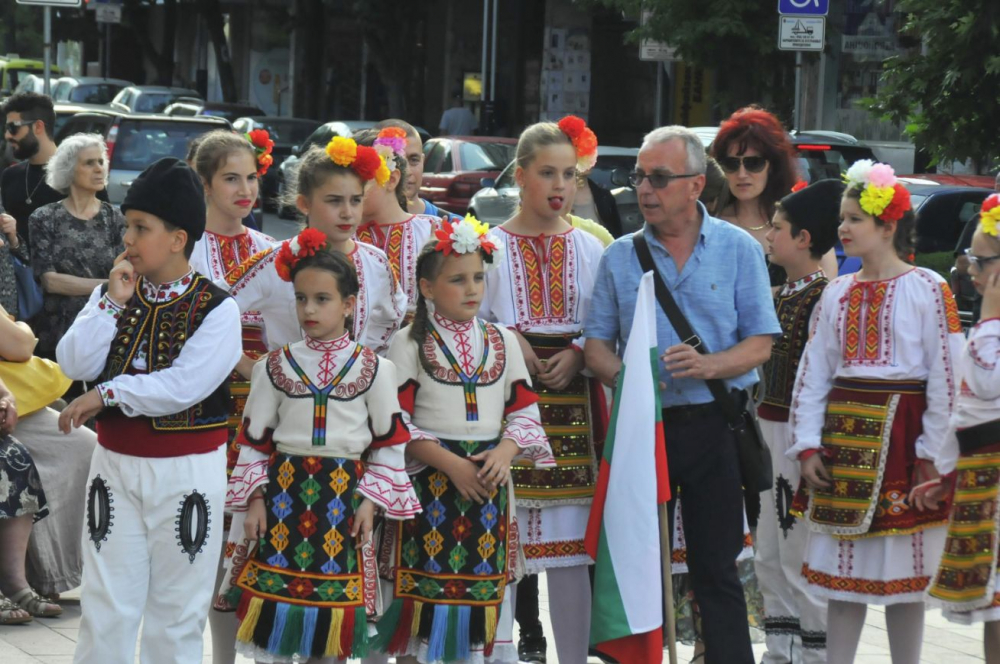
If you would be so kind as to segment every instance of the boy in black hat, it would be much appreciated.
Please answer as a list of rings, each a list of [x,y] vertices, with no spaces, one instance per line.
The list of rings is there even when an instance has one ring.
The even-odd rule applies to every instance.
[[[87,503],[88,544],[85,548],[81,622],[75,663],[122,664],[133,661],[139,625],[143,621],[141,660],[147,664],[202,661],[202,636],[212,596],[220,550],[226,482],[225,453],[228,392],[225,381],[240,357],[240,318],[237,305],[225,292],[191,269],[187,259],[206,225],[203,186],[194,172],[181,161],[167,157],[151,165],[134,181],[121,207],[125,215],[124,252],[119,256],[105,286],[97,288],[56,350],[63,372],[94,387],[63,410],[58,424],[65,433],[96,415],[98,443],[91,462]]]
[[[826,662],[826,602],[809,593],[801,573],[808,529],[791,514],[792,500],[800,480],[799,462],[787,459],[785,453],[791,445],[791,428],[788,424],[792,392],[799,363],[814,320],[814,310],[828,281],[820,266],[821,258],[835,245],[844,183],[828,178],[801,189],[799,185],[777,204],[771,230],[766,234],[771,262],[784,268],[788,280],[776,296],[776,308],[782,331],[763,370],[766,395],[758,411],[761,430],[771,450],[775,481],[774,490],[761,493],[761,509],[756,540],[755,568],[765,605],[766,662]]]

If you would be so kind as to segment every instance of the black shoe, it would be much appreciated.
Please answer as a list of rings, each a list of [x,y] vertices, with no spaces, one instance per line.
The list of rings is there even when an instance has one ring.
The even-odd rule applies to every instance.
[[[547,643],[545,637],[538,637],[528,636],[519,638],[518,647],[518,655],[520,662],[535,664],[546,664]]]
[[[606,664],[618,664],[617,660],[599,651],[594,648],[590,648],[587,656],[597,658]]]

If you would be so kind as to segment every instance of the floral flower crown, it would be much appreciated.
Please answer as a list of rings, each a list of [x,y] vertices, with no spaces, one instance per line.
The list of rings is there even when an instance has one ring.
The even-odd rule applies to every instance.
[[[379,186],[384,186],[390,177],[390,171],[384,159],[374,147],[360,146],[351,138],[334,136],[324,149],[333,162],[340,166],[352,168],[363,181],[375,180]]]
[[[275,260],[275,267],[280,278],[285,281],[292,282],[291,273],[297,263],[305,257],[312,256],[327,246],[327,236],[322,232],[313,228],[306,228],[298,235],[282,243]]]
[[[255,129],[243,135],[253,148],[256,155],[256,159],[258,167],[257,173],[258,177],[263,177],[273,163],[272,151],[275,143],[270,138],[269,133],[263,129]]]
[[[502,248],[491,241],[488,235],[489,225],[480,221],[468,213],[463,220],[453,223],[446,221],[442,221],[439,229],[435,231],[436,242],[435,251],[443,252],[447,256],[453,254],[462,255],[481,250],[487,271],[498,266],[502,258]]]
[[[994,193],[987,197],[981,206],[979,226],[983,233],[994,237],[998,237],[998,224],[1000,224],[1000,194]]]
[[[577,168],[579,172],[584,173],[590,171],[596,163],[597,157],[598,142],[595,134],[586,124],[584,120],[576,116],[571,115],[563,118],[558,122],[558,128],[570,138],[577,155]]]
[[[887,222],[892,222],[900,220],[905,212],[912,209],[909,191],[897,181],[893,168],[887,164],[874,162],[868,159],[856,161],[843,176],[847,187],[861,190],[860,206],[864,212]]]
[[[400,157],[405,158],[405,151],[407,143],[406,132],[402,128],[389,126],[380,130],[373,146],[384,159],[390,172],[396,171],[397,165],[394,157]]]

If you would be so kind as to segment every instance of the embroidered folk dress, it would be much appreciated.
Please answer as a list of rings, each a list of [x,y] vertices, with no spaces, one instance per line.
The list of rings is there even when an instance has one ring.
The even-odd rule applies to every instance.
[[[849,274],[828,284],[817,307],[816,322],[799,368],[791,405],[792,444],[785,456],[796,460],[807,450],[821,450],[834,480],[830,489],[809,491],[808,521],[811,531],[802,572],[814,593],[836,600],[883,605],[922,601],[944,546],[947,508],[919,512],[907,502],[917,464],[932,462],[943,471],[942,451],[957,390],[954,366],[964,342],[954,298],[945,280],[929,270],[914,268],[893,279],[864,282]]]
[[[310,657],[364,657],[368,647],[367,618],[379,612],[375,551],[372,544],[356,550],[350,535],[354,513],[363,498],[371,499],[389,520],[409,519],[422,511],[405,469],[404,448],[410,436],[399,409],[395,366],[369,349],[350,340],[347,334],[326,342],[310,338],[271,352],[265,361],[256,364],[240,437],[242,450],[227,491],[227,506],[245,512],[249,496],[257,486],[265,485],[266,533],[260,545],[250,553],[243,533],[230,533],[230,542],[236,549],[228,586],[221,588],[242,623],[237,636],[237,651],[248,657],[271,662],[303,661]]]
[[[193,269],[209,278],[218,285],[228,288],[231,276],[239,274],[239,266],[254,255],[273,246],[275,241],[272,237],[246,227],[245,231],[232,237],[206,230],[201,239],[197,241],[189,261]],[[231,408],[228,426],[231,440],[227,449],[227,474],[231,474],[240,450],[235,443],[236,432],[242,420],[242,414],[249,391],[250,382],[234,369],[229,381]],[[241,315],[242,331],[242,349],[244,354],[256,359],[267,352],[266,337],[262,315],[256,311],[247,311]]]
[[[396,279],[402,286],[407,299],[408,322],[410,317],[415,309],[418,290],[416,275],[416,259],[424,245],[431,239],[440,219],[426,214],[415,214],[405,221],[397,224],[381,224],[371,221],[361,225],[356,232],[355,240],[377,247],[386,255]]]
[[[946,618],[956,623],[967,624],[1000,620],[1000,589],[998,585],[998,543],[1000,537],[1000,438],[996,432],[1000,405],[1000,320],[995,318],[981,321],[969,331],[967,345],[957,364],[962,380],[955,410],[942,456],[942,470],[956,469],[956,486],[947,539],[941,562],[929,592],[929,603],[941,607]]]
[[[358,278],[359,287],[352,325],[352,335],[355,340],[383,355],[392,336],[399,327],[405,314],[405,296],[383,252],[374,247],[355,241],[355,248],[348,257],[353,261]],[[243,312],[254,309],[261,313],[267,333],[268,348],[273,350],[303,339],[303,334],[298,322],[293,284],[280,279],[275,267],[278,245],[257,254],[242,263],[230,279],[230,292]]]
[[[601,385],[581,373],[563,390],[553,391],[536,382],[541,415],[558,467],[545,469],[518,466],[512,473],[517,494],[518,517],[528,573],[538,573],[549,567],[568,567],[593,563],[582,546],[596,481],[597,467],[595,417],[603,411]],[[505,260],[486,276],[486,292],[479,313],[483,318],[520,331],[542,361],[571,346],[582,352],[583,328],[603,247],[593,234],[574,228],[558,235],[536,237],[514,234],[501,227],[490,230],[490,239],[504,250]]]
[[[463,499],[445,472],[413,462],[407,467],[424,509],[424,515],[388,530],[379,555],[381,575],[392,583],[392,602],[378,626],[378,646],[387,653],[415,655],[423,663],[446,661],[480,662],[487,661],[517,662],[517,651],[512,639],[512,611],[506,587],[514,574],[520,555],[516,526],[510,515],[511,483],[499,487],[483,505]],[[428,324],[429,338],[419,348],[406,327],[394,339],[388,355],[397,366],[401,406],[413,440],[434,440],[462,458],[489,450],[503,438],[512,438],[521,450],[519,456],[541,467],[552,467],[555,463],[541,423],[534,393],[517,340],[509,330],[478,319],[458,322],[434,314]],[[421,365],[420,352],[429,360],[431,374]]]

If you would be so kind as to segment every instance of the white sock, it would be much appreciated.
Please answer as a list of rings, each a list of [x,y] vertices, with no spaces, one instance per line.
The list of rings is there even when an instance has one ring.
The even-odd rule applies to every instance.
[[[828,608],[827,643],[827,664],[853,664],[865,619],[867,606],[863,604],[834,600],[830,600]]]
[[[591,611],[591,591],[587,566],[582,565],[572,567],[550,568],[545,571],[548,585],[550,613],[559,664],[585,664],[587,660]]]
[[[886,607],[886,619],[891,656],[893,664],[918,664],[920,659],[924,622],[925,606],[923,602],[890,605]]]

